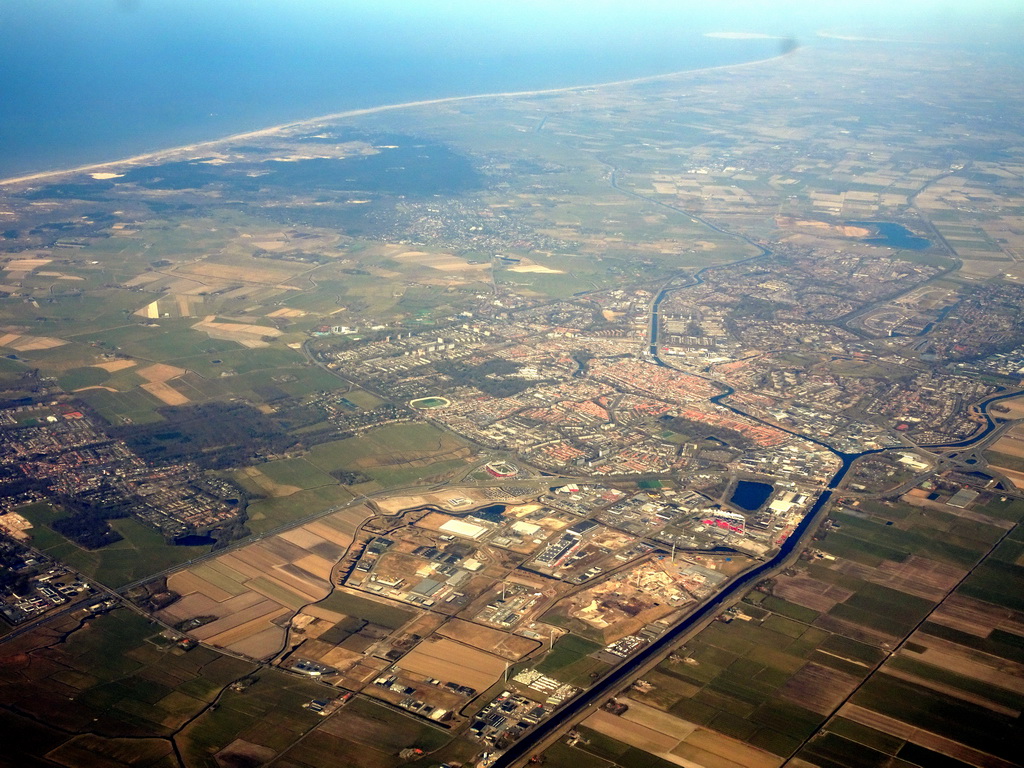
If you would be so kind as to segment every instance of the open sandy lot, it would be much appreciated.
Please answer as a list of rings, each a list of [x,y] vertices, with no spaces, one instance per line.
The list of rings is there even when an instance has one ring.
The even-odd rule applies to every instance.
[[[218,322],[212,314],[191,327],[206,333],[212,338],[233,341],[250,348],[264,347],[269,344],[262,339],[266,337],[276,337],[281,335],[281,331],[275,328],[250,324],[227,322]]]
[[[678,745],[680,739],[663,733],[650,727],[616,716],[604,711],[599,710],[584,721],[584,725],[617,740],[640,748],[666,759],[671,759],[665,756]],[[679,761],[672,761],[682,765]]]
[[[774,755],[750,746],[729,737],[710,730],[699,728],[673,751],[673,755],[679,756],[710,768],[717,766],[741,766],[745,768],[776,768],[784,761]]]
[[[539,647],[540,642],[459,619],[453,619],[439,629],[437,634],[460,642],[475,648],[512,660],[517,660]]]
[[[148,392],[163,402],[168,405],[175,406],[187,404],[192,401],[188,397],[168,384],[163,382],[152,382],[140,385],[140,388]]]
[[[183,405],[190,402],[189,398],[165,382],[185,374],[186,370],[169,365],[157,363],[138,370],[138,374],[148,381],[139,387],[148,392],[168,405]]]
[[[990,449],[997,452],[1016,457],[1024,457],[1024,425],[1019,425],[1014,427],[992,445]]]
[[[137,364],[136,361],[132,360],[120,359],[122,360],[113,360],[101,363],[94,364],[92,367],[96,367],[109,372],[115,372],[133,367]]]
[[[229,282],[254,283],[272,285],[285,282],[295,275],[310,269],[310,265],[303,264],[287,265],[280,263],[274,265],[274,267],[254,264],[242,266],[204,262],[180,266],[175,273],[190,277],[207,277]]]
[[[159,363],[141,369],[136,372],[150,383],[162,383],[187,373],[185,369],[165,364]]]
[[[0,346],[8,347],[20,352],[35,351],[49,349],[64,345],[68,342],[57,338],[49,337],[42,337],[9,333],[0,337]]]
[[[457,512],[463,512],[493,503],[486,495],[482,489],[465,487],[448,487],[439,492],[402,495],[398,495],[374,501],[383,514],[396,514],[401,511],[431,505]],[[535,495],[533,491],[527,491],[526,497]],[[441,520],[439,524],[445,521]]]
[[[3,263],[3,269],[18,272],[26,272],[43,267],[52,262],[52,259],[40,258],[35,259],[29,258],[23,259],[13,259]]]
[[[644,725],[678,741],[688,737],[697,729],[696,725],[687,721],[639,701],[628,699],[629,710],[620,717],[625,720]]]
[[[1019,489],[1024,489],[1024,472],[1015,471],[1007,469],[999,468],[1000,472],[1004,475]]]
[[[998,402],[999,411],[995,408],[992,409],[996,415],[1010,419],[1020,419],[1024,418],[1024,396],[1020,396]]]
[[[868,228],[845,225],[835,225],[824,221],[812,220],[799,220],[780,216],[776,223],[781,227],[788,227],[852,238],[866,237],[872,233]]]
[[[276,317],[293,318],[298,318],[306,315],[306,312],[296,309],[292,309],[283,307],[267,314],[267,317],[278,318]]]
[[[542,265],[533,264],[531,265],[518,265],[507,268],[509,272],[524,273],[557,274],[564,274],[564,270],[553,269]]]
[[[490,263],[471,264],[464,259],[451,254],[437,253],[431,253],[420,251],[408,251],[394,256],[394,260],[418,266],[426,266],[441,271],[449,272],[456,271],[475,271],[486,270],[490,268]]]

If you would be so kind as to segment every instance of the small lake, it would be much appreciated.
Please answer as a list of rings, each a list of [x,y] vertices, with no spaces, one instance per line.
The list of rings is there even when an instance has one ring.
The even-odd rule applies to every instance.
[[[774,490],[772,485],[765,483],[740,480],[737,484],[729,502],[747,511],[753,511],[761,507],[767,500]]]
[[[174,540],[174,545],[179,546],[204,546],[216,544],[216,539],[203,535],[193,534],[179,537]]]
[[[930,240],[916,235],[905,227],[893,222],[851,221],[846,225],[868,228],[873,230],[874,234],[860,241],[869,244],[907,250],[925,250],[933,244]]]
[[[502,504],[494,504],[474,511],[470,514],[475,517],[495,523],[501,523],[503,514],[506,510],[506,505]]]

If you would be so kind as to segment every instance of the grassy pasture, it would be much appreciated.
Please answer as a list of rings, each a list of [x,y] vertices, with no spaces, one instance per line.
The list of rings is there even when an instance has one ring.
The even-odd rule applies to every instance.
[[[985,459],[994,467],[999,467],[1019,472],[1024,471],[1024,458],[1010,455],[992,450],[984,451]]]
[[[303,458],[285,459],[260,464],[258,470],[277,484],[296,486],[304,490],[321,486],[337,484],[337,481],[328,474],[311,464]]]
[[[840,557],[848,557],[869,566],[877,566],[885,559],[902,562],[912,553],[963,567],[969,567],[975,564],[988,548],[984,542],[960,538],[951,541],[950,537],[936,535],[935,526],[925,523],[927,516],[923,514],[921,523],[915,526],[913,522],[907,522],[907,529],[840,512],[833,516],[841,525],[840,530],[829,534],[822,544],[822,548]]]
[[[412,618],[413,613],[400,607],[380,602],[339,590],[335,590],[328,597],[316,604],[321,608],[343,614],[394,629],[399,628]]]
[[[976,511],[1001,519],[1016,522],[1024,520],[1024,499],[1007,498],[1004,500],[997,496],[983,506],[975,507]]]
[[[102,417],[115,426],[129,423],[136,424],[147,424],[163,421],[163,417],[157,412],[158,408],[164,407],[165,404],[144,390],[136,389],[125,392],[111,392],[104,389],[92,389],[77,393],[79,397],[95,410]]]
[[[85,550],[51,529],[48,524],[64,514],[46,503],[35,503],[18,510],[35,526],[30,531],[33,545],[50,556],[62,560],[72,567],[110,587],[119,587],[209,552],[210,546],[177,546],[166,542],[161,534],[133,518],[126,518],[110,521],[111,526],[123,536],[122,540],[96,550]]]
[[[395,487],[415,483],[422,479],[447,473],[466,465],[456,454],[464,449],[464,444],[456,438],[428,424],[413,423],[387,426],[357,437],[317,445],[310,450],[306,458],[312,465],[326,472],[344,469],[361,471],[373,478],[380,487]]]
[[[609,665],[596,659],[589,658],[590,654],[601,649],[601,645],[568,633],[558,640],[552,649],[536,667],[537,670],[558,680],[574,685],[585,687],[593,681],[592,674],[600,674],[609,668]]]
[[[7,708],[0,708],[0,729],[22,735],[7,747],[7,756],[38,755],[41,745],[57,750],[75,765],[109,764],[112,758],[125,765],[165,765],[160,759],[170,747],[165,737],[204,710],[224,686],[254,669],[254,665],[200,647],[184,653],[172,644],[156,642],[161,627],[129,611],[119,610],[92,619],[83,627],[71,616],[51,621],[0,650],[0,695],[5,703],[32,717],[35,724],[24,729],[27,721]],[[27,653],[34,663],[10,666],[10,655]],[[60,732],[38,725],[48,721],[60,724]],[[54,640],[63,636],[66,640],[54,646]]]
[[[190,764],[205,765],[209,763],[209,755],[226,747],[238,738],[276,752],[284,750],[300,737],[322,722],[317,715],[303,708],[303,704],[315,698],[326,698],[324,688],[310,681],[294,677],[273,669],[261,669],[257,682],[243,692],[226,691],[221,698],[216,709],[206,711],[183,731],[180,740],[182,751]]]
[[[247,527],[255,534],[265,533],[282,525],[298,522],[313,515],[344,504],[353,499],[353,494],[340,485],[334,484],[303,490],[287,496],[258,500],[250,503],[247,509],[248,518]]]

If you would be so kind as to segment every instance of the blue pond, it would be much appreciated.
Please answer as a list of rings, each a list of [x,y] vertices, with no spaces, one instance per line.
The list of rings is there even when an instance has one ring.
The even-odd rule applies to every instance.
[[[506,505],[502,504],[495,504],[476,510],[471,514],[475,517],[496,523],[502,522],[502,516],[506,509]]]
[[[749,481],[739,481],[729,502],[747,511],[753,511],[761,507],[773,492],[774,488],[771,484]]]
[[[861,241],[870,244],[906,250],[923,250],[933,245],[930,240],[918,236],[900,224],[889,222],[851,221],[846,225],[869,228],[873,230],[875,234]]]
[[[216,539],[212,537],[204,535],[191,534],[185,536],[179,537],[174,540],[174,545],[179,546],[201,546],[212,545],[216,543]]]

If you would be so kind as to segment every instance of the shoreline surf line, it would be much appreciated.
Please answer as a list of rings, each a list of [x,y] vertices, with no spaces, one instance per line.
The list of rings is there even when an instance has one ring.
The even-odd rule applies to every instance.
[[[173,157],[182,154],[191,154],[207,148],[211,149],[226,143],[274,136],[295,128],[382,112],[474,100],[537,96],[636,84],[713,71],[735,69],[757,65],[782,59],[793,54],[795,50],[766,58],[726,65],[721,65],[601,83],[534,90],[487,93],[444,97],[355,109],[292,121],[261,129],[229,135],[224,137],[144,153],[125,158],[82,165],[71,168],[43,171],[0,179],[0,187],[32,182],[39,180],[101,171],[106,169],[143,164],[149,161]]]

